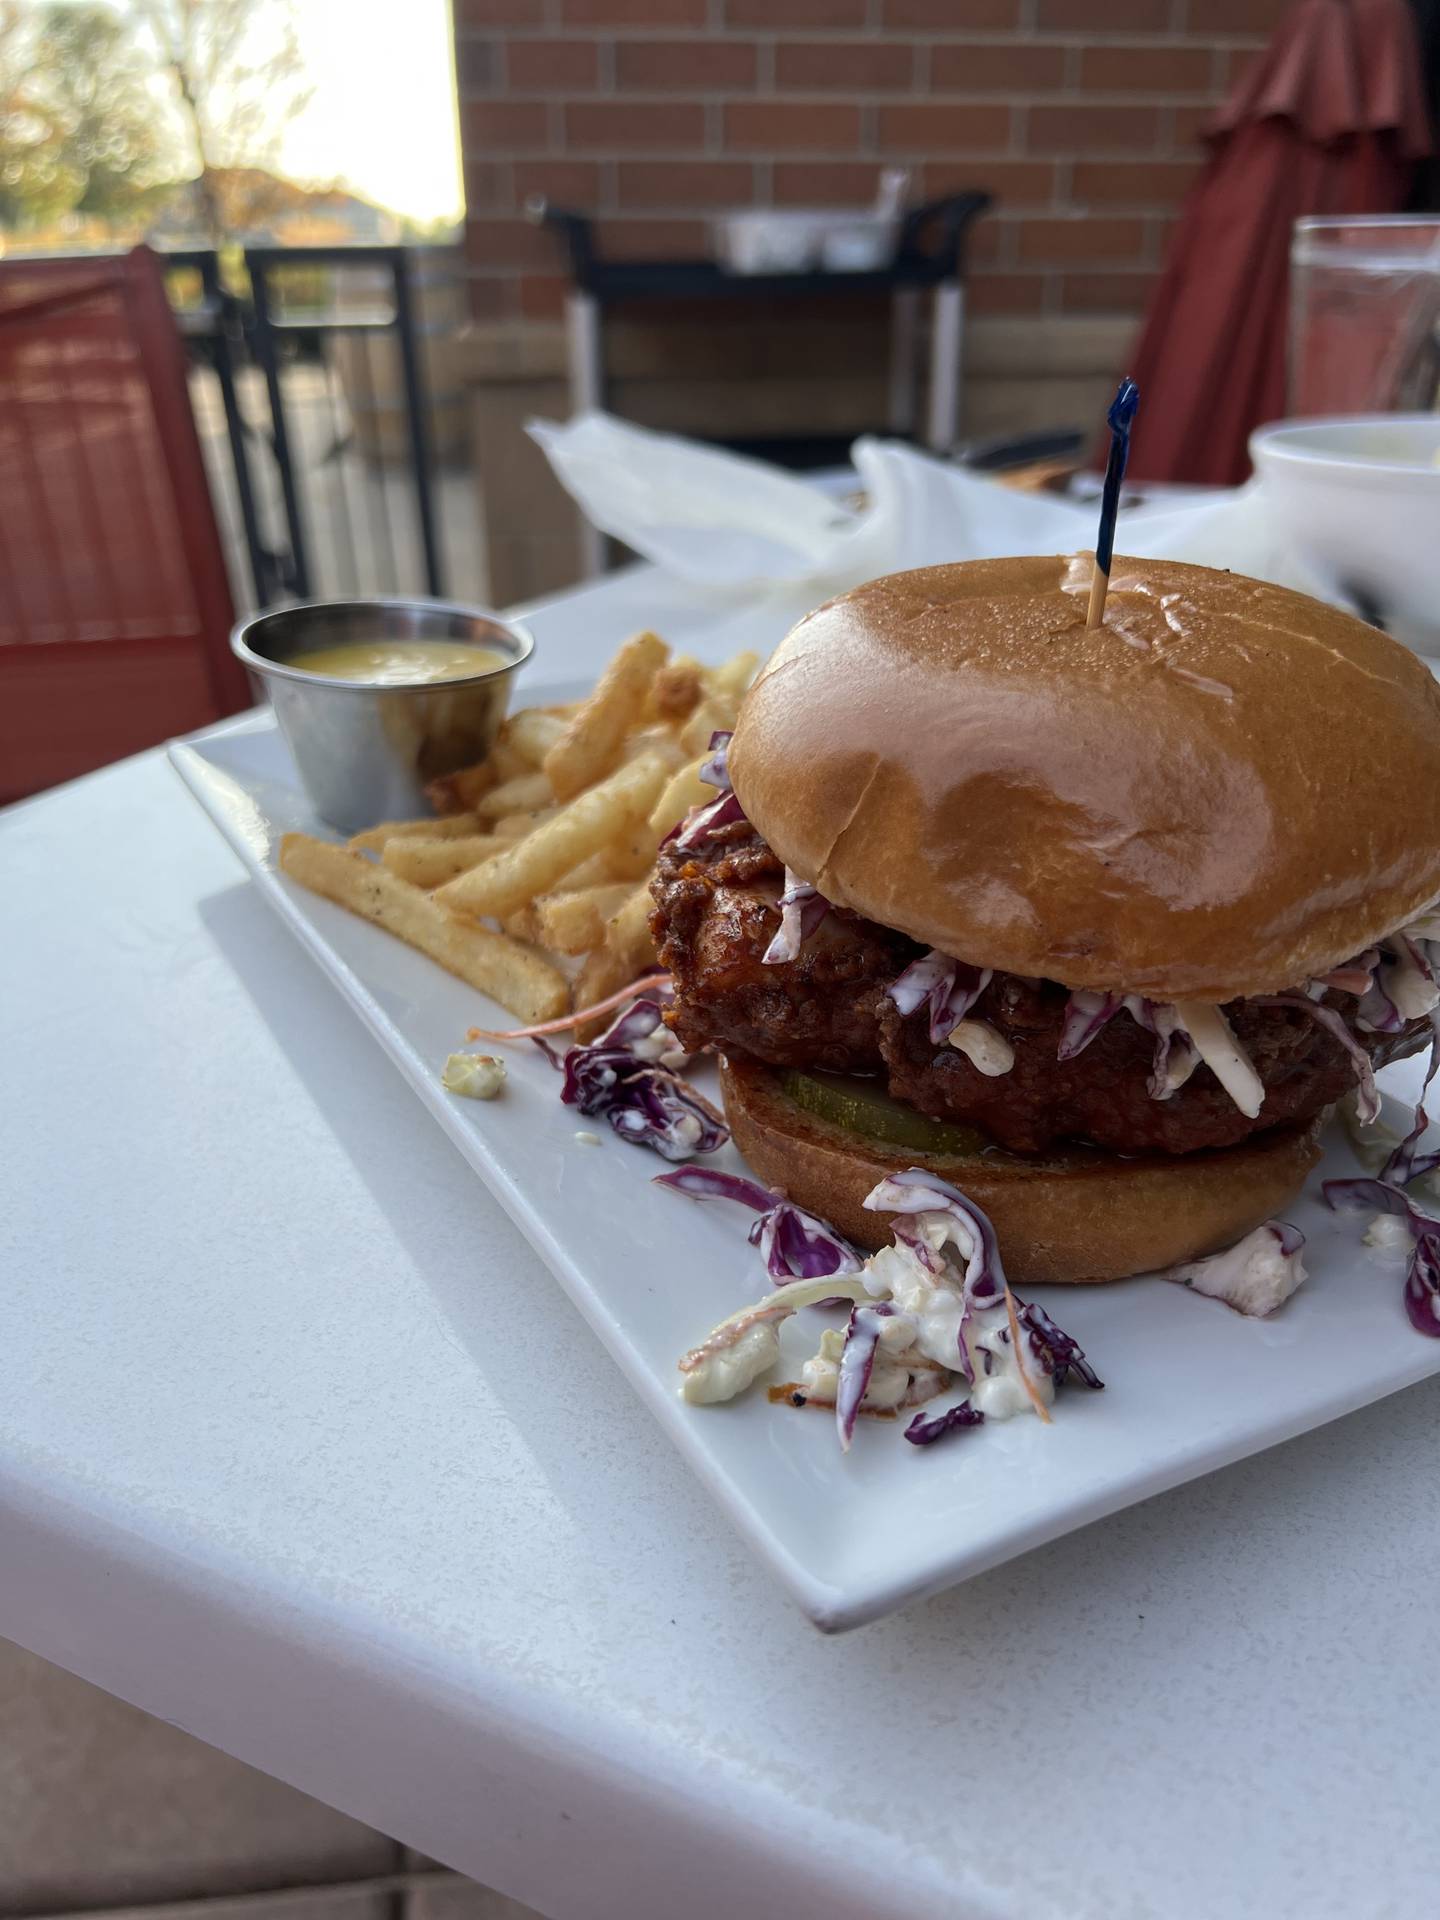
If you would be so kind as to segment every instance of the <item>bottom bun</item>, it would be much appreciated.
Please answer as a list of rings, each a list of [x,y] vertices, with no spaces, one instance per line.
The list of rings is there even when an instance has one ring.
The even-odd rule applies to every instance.
[[[1062,1153],[1027,1159],[996,1150],[973,1155],[928,1154],[870,1139],[803,1110],[788,1096],[772,1069],[739,1056],[720,1061],[724,1103],[736,1146],[757,1176],[865,1248],[890,1244],[889,1215],[865,1210],[863,1199],[884,1176],[909,1165],[933,1172],[960,1189],[993,1223],[1008,1276],[1016,1285],[1106,1281],[1158,1270],[1228,1247],[1291,1202],[1321,1155],[1318,1140],[1325,1114],[1303,1129],[1276,1130],[1224,1151],[1126,1158],[1078,1145]]]

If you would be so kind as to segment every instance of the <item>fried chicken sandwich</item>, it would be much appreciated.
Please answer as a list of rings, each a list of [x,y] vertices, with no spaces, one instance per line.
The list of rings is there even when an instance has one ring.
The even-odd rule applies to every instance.
[[[1016,1282],[1110,1279],[1171,1266],[1228,1245],[1289,1203],[1317,1158],[1319,1126],[1342,1096],[1374,1102],[1374,1069],[1429,1042],[1439,993],[1430,960],[1440,882],[1440,690],[1421,661],[1374,628],[1300,594],[1203,567],[1116,557],[1102,626],[1085,627],[1088,559],[1015,558],[929,568],[879,579],[822,606],[791,631],[750,693],[711,774],[722,792],[663,848],[654,888],[656,949],[674,984],[670,1021],[686,1047],[716,1049],[736,1144],[759,1177],[865,1246],[889,1230],[862,1199],[898,1165],[933,1169],[991,1215]]]

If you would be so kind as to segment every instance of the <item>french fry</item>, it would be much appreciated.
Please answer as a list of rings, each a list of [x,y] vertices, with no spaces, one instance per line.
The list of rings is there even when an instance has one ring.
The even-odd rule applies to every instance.
[[[622,745],[620,756],[621,762],[637,759],[648,753],[658,753],[669,761],[672,768],[678,766],[685,757],[671,725],[654,725],[641,728],[630,734]]]
[[[448,913],[435,898],[359,852],[293,832],[282,837],[279,865],[291,879],[392,933],[507,1009],[524,1024],[558,1017],[570,1004],[566,978],[546,960],[499,933],[468,924]]]
[[[557,807],[551,806],[507,815],[493,822],[487,823],[490,832],[503,839],[516,840],[523,838],[559,811]]]
[[[694,709],[705,693],[703,670],[696,664],[673,661],[655,673],[650,686],[647,709],[650,718],[668,723],[676,723],[685,719]]]
[[[475,811],[482,821],[487,822],[515,813],[545,807],[554,797],[549,779],[545,773],[528,769],[493,788],[476,802]]]
[[[437,813],[443,816],[476,809],[484,797],[503,784],[533,771],[533,766],[505,739],[503,729],[483,761],[431,781],[426,788],[426,793]]]
[[[655,960],[655,951],[649,924],[653,903],[648,883],[633,889],[622,904],[606,923],[605,938],[608,946],[632,965],[632,978]]]
[[[666,786],[647,824],[656,844],[694,808],[716,797],[715,791],[699,779],[698,769],[703,762],[698,761],[677,771]]]
[[[473,811],[477,801],[497,783],[499,776],[491,759],[486,760],[432,780],[426,786],[426,795],[438,815],[447,816]]]
[[[441,818],[431,817],[409,821],[392,821],[380,823],[351,837],[347,844],[351,850],[380,853],[393,839],[406,838],[444,839],[473,836],[481,831],[479,819],[474,813],[458,813]]]
[[[603,942],[607,920],[626,902],[632,890],[625,882],[596,885],[543,896],[536,902],[538,943],[564,955],[584,955]]]
[[[680,731],[679,744],[687,756],[698,756],[707,753],[713,732],[733,729],[738,711],[738,701],[733,697],[712,694],[697,707]]]
[[[569,892],[612,883],[624,876],[617,876],[610,863],[611,849],[606,848],[588,857],[568,873],[564,875],[551,892]]]
[[[574,986],[576,1007],[594,1004],[627,985],[655,961],[655,951],[649,928],[649,915],[653,904],[647,884],[634,889],[606,925],[604,943],[588,956]],[[603,1030],[613,1016],[601,1016],[577,1027],[577,1038],[584,1040]]]
[[[586,958],[574,983],[575,1003],[577,1007],[596,1004],[608,998],[630,983],[636,976],[603,944]],[[584,1044],[593,1039],[609,1025],[615,1016],[610,1012],[579,1023],[574,1030],[576,1040]]]
[[[760,664],[760,655],[753,651],[748,650],[737,653],[718,667],[710,669],[707,676],[712,693],[737,701],[750,685]]]
[[[572,891],[587,887],[624,881],[632,885],[641,878],[647,878],[654,866],[658,842],[646,823],[641,822],[565,875],[550,891]]]
[[[539,927],[538,903],[530,900],[503,917],[500,924],[504,933],[516,940],[534,944],[538,943]]]
[[[633,883],[648,876],[654,866],[657,844],[646,825],[642,824],[580,863],[551,887],[549,892],[568,892],[590,887],[621,882]]]
[[[510,843],[500,835],[474,835],[426,840],[417,836],[403,836],[390,839],[382,850],[381,859],[384,866],[412,884],[428,890],[438,887],[472,869]]]
[[[625,764],[600,783],[581,794],[526,837],[471,872],[447,884],[436,897],[446,906],[469,915],[500,917],[553,886],[574,867],[648,816],[671,769],[659,753]]]
[[[604,854],[608,879],[627,880],[633,883],[648,876],[654,867],[659,839],[650,830],[647,822],[640,822],[626,835],[614,841]]]
[[[626,736],[645,709],[650,686],[656,672],[666,664],[669,650],[657,636],[646,631],[627,641],[610,661],[594,691],[569,722],[561,738],[548,750],[543,763],[558,800],[568,801],[610,773],[620,758]]]
[[[503,729],[491,749],[486,762],[494,772],[497,785],[517,778],[534,770],[532,763],[523,756],[506,736]]]
[[[566,731],[566,721],[558,715],[536,708],[522,710],[511,716],[502,729],[502,740],[525,768],[540,769],[546,755]]]

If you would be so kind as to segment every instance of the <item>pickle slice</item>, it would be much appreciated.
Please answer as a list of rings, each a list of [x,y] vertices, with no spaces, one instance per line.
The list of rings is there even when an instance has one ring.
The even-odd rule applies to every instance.
[[[806,1113],[864,1137],[921,1152],[937,1154],[977,1154],[992,1143],[978,1130],[935,1120],[889,1096],[877,1082],[847,1075],[784,1069],[778,1074],[785,1093]]]

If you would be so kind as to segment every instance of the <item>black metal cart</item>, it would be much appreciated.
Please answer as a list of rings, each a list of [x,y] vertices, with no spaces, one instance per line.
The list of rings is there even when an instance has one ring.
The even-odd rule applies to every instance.
[[[572,408],[576,413],[605,406],[606,370],[604,332],[606,317],[619,305],[653,301],[786,300],[798,297],[885,294],[892,305],[886,426],[893,434],[916,437],[936,452],[950,453],[959,441],[965,300],[966,245],[971,224],[991,205],[991,195],[979,190],[953,194],[912,207],[904,214],[891,264],[872,272],[821,271],[738,274],[712,259],[612,260],[597,254],[591,217],[534,199],[527,206],[528,217],[557,231],[567,244],[572,284],[567,300],[568,364]],[[919,302],[927,289],[933,297],[924,432],[917,433],[920,412]],[[586,571],[600,571],[603,542],[591,531],[587,534]]]

